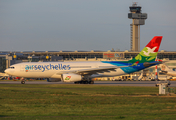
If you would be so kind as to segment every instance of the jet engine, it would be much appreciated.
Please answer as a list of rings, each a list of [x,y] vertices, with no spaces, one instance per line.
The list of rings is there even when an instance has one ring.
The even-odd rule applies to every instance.
[[[78,74],[62,74],[61,77],[62,81],[67,82],[74,82],[81,81],[82,80],[82,76]]]
[[[46,82],[58,82],[62,80],[59,78],[50,78],[46,80],[48,81]]]

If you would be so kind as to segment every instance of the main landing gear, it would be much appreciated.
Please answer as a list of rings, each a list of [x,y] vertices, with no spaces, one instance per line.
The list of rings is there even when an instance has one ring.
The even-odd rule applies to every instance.
[[[77,82],[73,82],[76,84],[94,84],[94,81],[79,81]]]

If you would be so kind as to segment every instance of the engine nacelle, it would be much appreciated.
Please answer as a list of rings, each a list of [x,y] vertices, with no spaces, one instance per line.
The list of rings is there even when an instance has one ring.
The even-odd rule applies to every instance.
[[[48,81],[46,82],[58,82],[62,80],[59,78],[50,78],[46,80]]]
[[[67,82],[74,82],[81,81],[82,80],[82,76],[77,74],[63,74],[61,75],[62,81]]]

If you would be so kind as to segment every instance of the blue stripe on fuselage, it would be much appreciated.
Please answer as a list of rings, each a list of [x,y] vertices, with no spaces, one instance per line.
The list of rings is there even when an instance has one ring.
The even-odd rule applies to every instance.
[[[127,74],[134,72],[139,71],[143,69],[144,69],[149,67],[145,67],[144,68],[143,63],[136,64],[138,65],[136,66],[131,66],[129,65],[132,65],[132,63],[123,62],[113,61],[102,61],[103,63],[107,63],[118,66],[129,66],[129,67],[123,67],[119,69],[122,69],[125,73],[129,73]],[[152,63],[151,61],[150,63]],[[153,66],[152,64],[151,66]]]
[[[143,63],[139,63],[137,66],[123,67],[119,69],[122,69],[125,73],[129,73],[127,74],[134,72],[139,71],[143,69],[145,69],[145,66],[144,68]]]

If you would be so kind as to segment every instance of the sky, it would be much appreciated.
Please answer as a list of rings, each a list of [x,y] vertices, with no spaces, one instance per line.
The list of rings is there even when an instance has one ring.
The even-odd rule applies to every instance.
[[[137,2],[138,5],[142,7],[142,13],[147,13],[148,17],[145,21],[145,25],[140,26],[140,49],[143,49],[151,39],[155,36],[164,36],[159,50],[172,51],[176,51],[176,9],[175,11],[176,0],[140,0],[136,1],[132,0],[0,0],[0,51],[73,51],[77,50],[80,51],[87,51],[96,50],[105,51],[113,49],[122,51],[126,50],[130,50],[130,25],[133,21],[130,19],[128,19],[129,7],[133,2]]]

